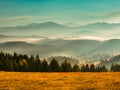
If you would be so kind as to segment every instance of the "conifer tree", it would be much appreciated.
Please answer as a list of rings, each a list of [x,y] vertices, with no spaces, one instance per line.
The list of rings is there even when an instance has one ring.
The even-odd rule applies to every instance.
[[[73,72],[77,72],[80,71],[79,68],[80,67],[76,64],[75,64],[72,69]]]
[[[55,72],[61,71],[59,70],[59,66],[60,67],[57,60],[53,59],[54,60],[51,60],[49,67],[50,67],[50,71]]]

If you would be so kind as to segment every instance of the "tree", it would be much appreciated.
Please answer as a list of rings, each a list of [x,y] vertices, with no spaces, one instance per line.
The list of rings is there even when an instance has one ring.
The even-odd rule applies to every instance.
[[[89,66],[87,63],[85,67],[85,72],[89,72],[90,71]]]
[[[13,64],[11,61],[9,64],[9,68],[8,66],[9,70],[10,71],[14,71]]]
[[[49,67],[50,67],[50,71],[55,72],[61,71],[59,69],[59,65],[57,60],[53,59],[54,60],[51,60]]]
[[[90,72],[95,72],[95,66],[96,65],[92,64],[90,66]]]
[[[72,69],[73,72],[77,72],[80,71],[79,68],[80,67],[76,64],[75,64]]]
[[[19,71],[25,72],[23,71],[28,71],[28,64],[26,60],[25,59],[21,59],[18,64],[19,66]]]
[[[39,57],[38,54],[35,58],[34,64],[35,68],[35,71],[39,72],[40,70],[41,72],[42,65]]]
[[[48,64],[46,60],[45,59],[42,61],[42,65],[41,70],[43,72],[47,72],[48,70]]]
[[[111,65],[110,71],[114,71],[115,67],[113,63]]]
[[[108,71],[106,67],[104,66],[101,67],[103,72],[107,72]]]
[[[102,66],[98,66],[98,72],[107,72],[108,71],[106,67],[104,65]]]
[[[61,71],[64,72],[68,72],[72,71],[71,65],[69,61],[68,63],[66,59],[65,62],[64,61],[61,65]]]
[[[28,60],[29,71],[33,71],[31,72],[35,71],[35,67],[34,56],[32,54],[31,56]]]
[[[13,63],[13,67],[14,71],[19,71],[18,68],[18,62],[17,64],[15,60],[11,63]]]
[[[118,64],[113,64],[112,63],[111,68],[110,70],[115,72],[119,72],[120,70],[120,65]]]
[[[85,72],[85,65],[82,65],[81,68],[80,72],[81,70],[81,72]]]
[[[5,71],[14,71],[13,66],[13,64],[11,60],[6,60],[5,68],[4,66]]]

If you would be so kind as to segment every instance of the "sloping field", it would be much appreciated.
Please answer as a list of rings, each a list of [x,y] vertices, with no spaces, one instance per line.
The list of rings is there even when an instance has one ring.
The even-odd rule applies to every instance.
[[[114,72],[110,72],[92,73],[83,73],[79,72],[61,73],[48,73],[30,72],[0,72],[0,90],[120,90],[120,73]]]

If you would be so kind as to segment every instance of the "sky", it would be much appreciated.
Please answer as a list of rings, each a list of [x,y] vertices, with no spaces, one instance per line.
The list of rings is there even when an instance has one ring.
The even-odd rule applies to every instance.
[[[17,26],[22,25],[26,25],[30,23],[40,23],[49,21],[53,21],[59,23],[71,26],[73,25],[75,26],[79,25],[83,25],[91,23],[99,22],[116,23],[120,23],[120,0],[0,0],[0,27]]]

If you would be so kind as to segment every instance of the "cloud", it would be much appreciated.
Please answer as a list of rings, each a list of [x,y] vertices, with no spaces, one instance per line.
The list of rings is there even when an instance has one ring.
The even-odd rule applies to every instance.
[[[78,15],[76,15],[75,19],[72,20],[73,22],[78,24],[83,25],[91,23],[101,22],[114,23],[120,23],[120,11],[112,11],[110,12],[85,12],[81,14],[82,13],[78,13]]]
[[[28,19],[34,18],[31,16],[18,16],[20,17],[16,17],[4,18],[0,18],[0,21],[4,22],[5,21],[16,21]]]
[[[84,17],[83,20],[81,19],[82,22],[79,22],[79,23],[84,25],[85,24],[93,23],[100,22],[115,23],[120,23],[120,11],[113,11],[115,12],[111,12],[107,13],[109,12],[105,13],[100,13],[102,12],[98,13],[85,13],[83,17]]]
[[[19,21],[23,20],[36,19],[46,19],[51,17],[44,17],[32,16],[17,16],[19,17],[15,17],[5,18],[0,18],[0,21]]]
[[[70,40],[95,40],[104,41],[106,39],[104,38],[91,36],[83,36],[79,35],[81,36],[77,35],[79,36],[74,36],[64,37],[61,39]]]
[[[113,12],[108,14],[107,16],[106,14],[106,22],[111,23],[120,23],[120,11],[116,11],[118,12]]]
[[[30,43],[36,43],[36,42],[44,39],[46,38],[42,38],[32,37],[24,37],[20,36],[22,37],[16,36],[11,37],[13,36],[11,36],[6,37],[0,38],[0,43],[8,42],[15,41],[22,41]]]
[[[6,18],[8,17],[4,18],[0,18],[0,27],[10,27],[19,26],[26,25],[32,23],[37,23],[44,22],[48,20],[52,19],[52,17],[48,17],[34,16],[19,16],[15,17],[10,17]]]
[[[107,15],[109,18],[117,17],[120,16],[120,11],[115,11],[117,12],[113,12]]]

